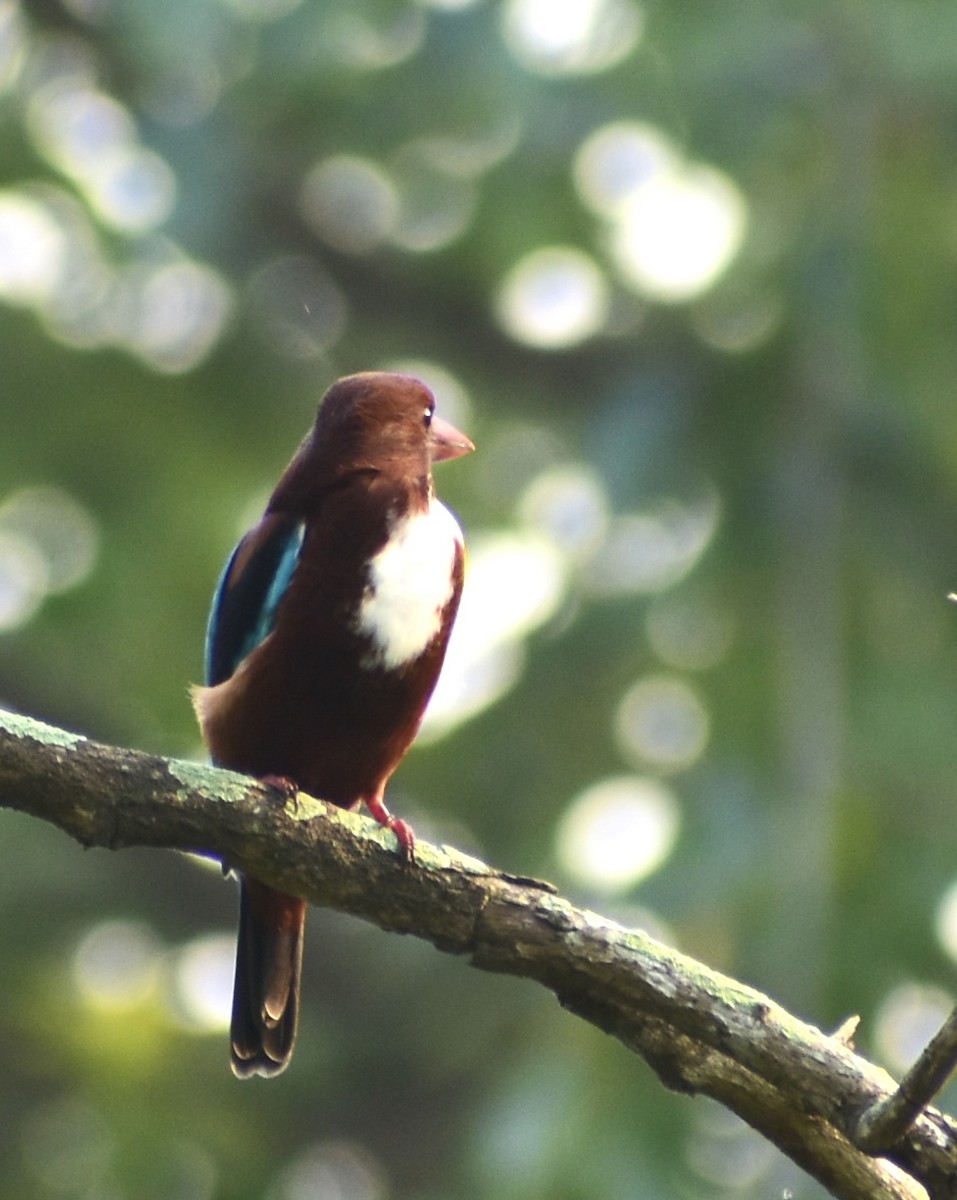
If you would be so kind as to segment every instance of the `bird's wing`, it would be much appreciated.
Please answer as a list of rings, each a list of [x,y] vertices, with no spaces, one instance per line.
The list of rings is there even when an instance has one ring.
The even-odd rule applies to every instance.
[[[206,648],[206,681],[208,686],[215,686],[231,676],[241,661],[267,637],[274,627],[278,608],[297,567],[305,530],[303,523],[284,514],[273,513],[268,515],[239,542],[224,569],[214,597],[207,631]]]

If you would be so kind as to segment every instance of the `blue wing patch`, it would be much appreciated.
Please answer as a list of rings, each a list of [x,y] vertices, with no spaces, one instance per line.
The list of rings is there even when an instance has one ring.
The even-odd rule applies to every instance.
[[[214,686],[231,676],[241,661],[267,637],[274,627],[279,606],[296,570],[305,533],[304,523],[272,514],[240,541],[227,563],[219,580],[213,602],[207,631],[205,660],[207,686]]]

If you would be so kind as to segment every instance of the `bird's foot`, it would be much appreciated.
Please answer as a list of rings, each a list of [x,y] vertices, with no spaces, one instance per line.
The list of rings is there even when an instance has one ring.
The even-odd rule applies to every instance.
[[[284,804],[290,801],[296,802],[299,792],[299,786],[288,777],[272,774],[261,777],[259,783],[279,793]]]
[[[396,835],[400,845],[400,851],[407,862],[411,863],[415,862],[415,835],[410,825],[405,821],[392,815],[388,810],[380,797],[376,796],[364,799],[370,813],[377,822],[389,829]]]

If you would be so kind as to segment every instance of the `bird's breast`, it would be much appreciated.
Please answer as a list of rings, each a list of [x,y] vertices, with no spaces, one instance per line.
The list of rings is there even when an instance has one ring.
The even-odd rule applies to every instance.
[[[445,609],[453,595],[457,548],[461,545],[462,535],[456,520],[444,505],[432,497],[427,510],[403,515],[391,526],[388,542],[368,561],[366,585],[356,614],[355,631],[369,641],[370,648],[363,665],[394,670],[417,658],[441,630]]]

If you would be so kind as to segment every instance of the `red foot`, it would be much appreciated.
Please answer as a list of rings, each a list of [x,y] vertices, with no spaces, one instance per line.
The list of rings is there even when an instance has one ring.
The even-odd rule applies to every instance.
[[[387,828],[394,832],[399,842],[401,852],[406,861],[412,864],[415,860],[415,835],[410,825],[403,820],[392,815],[386,807],[380,796],[374,796],[365,798],[366,805],[373,818]]]

